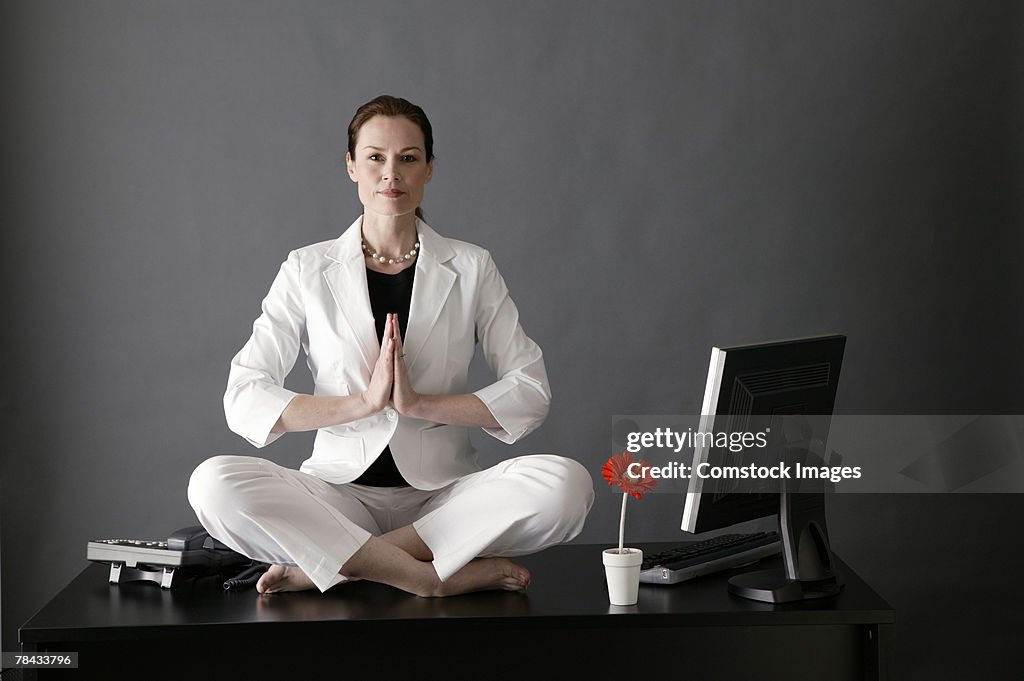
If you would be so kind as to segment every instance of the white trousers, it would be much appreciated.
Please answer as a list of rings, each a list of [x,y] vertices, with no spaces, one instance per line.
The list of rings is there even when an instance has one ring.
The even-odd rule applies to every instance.
[[[382,488],[351,484],[335,484],[254,456],[217,456],[204,461],[192,472],[187,495],[202,525],[219,541],[254,560],[300,567],[321,591],[347,580],[338,571],[369,538],[411,524],[433,555],[433,567],[442,582],[476,557],[525,555],[572,539],[580,533],[594,498],[592,478],[576,460],[544,454],[514,458],[464,477],[443,488],[425,491],[410,487]]]

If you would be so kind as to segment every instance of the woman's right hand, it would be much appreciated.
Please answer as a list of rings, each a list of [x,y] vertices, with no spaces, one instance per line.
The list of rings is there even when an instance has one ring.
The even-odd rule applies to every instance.
[[[373,413],[383,410],[391,399],[392,388],[394,380],[394,360],[395,344],[393,326],[390,315],[385,326],[380,352],[372,373],[368,388],[361,396]]]

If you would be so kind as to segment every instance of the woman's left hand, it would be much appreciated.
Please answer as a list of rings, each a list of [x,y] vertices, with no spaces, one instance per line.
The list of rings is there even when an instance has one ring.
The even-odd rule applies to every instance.
[[[397,314],[393,314],[393,324],[395,345],[394,362],[394,375],[392,393],[392,399],[395,409],[401,414],[407,416],[414,416],[414,412],[421,396],[413,390],[410,382],[406,365],[404,359],[404,348],[399,327]]]

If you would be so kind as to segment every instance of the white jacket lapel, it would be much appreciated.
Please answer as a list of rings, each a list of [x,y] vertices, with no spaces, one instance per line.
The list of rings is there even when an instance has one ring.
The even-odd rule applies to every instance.
[[[410,372],[413,371],[416,361],[430,333],[438,319],[457,277],[456,272],[444,264],[454,256],[454,251],[447,245],[446,240],[430,228],[425,222],[417,221],[417,227],[421,248],[416,267],[409,321],[407,330],[401,330],[406,364]]]
[[[370,304],[361,243],[361,216],[339,237],[326,253],[327,257],[337,262],[322,273],[334,299],[358,344],[359,349],[367,369],[371,370],[379,354],[379,348],[372,311]]]

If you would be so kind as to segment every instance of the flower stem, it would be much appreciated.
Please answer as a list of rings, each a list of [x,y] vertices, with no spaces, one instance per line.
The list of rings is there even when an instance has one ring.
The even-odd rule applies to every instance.
[[[624,532],[626,512],[626,506],[628,498],[628,494],[624,492],[622,502],[620,518],[619,539],[619,553],[622,554],[624,546]]]

